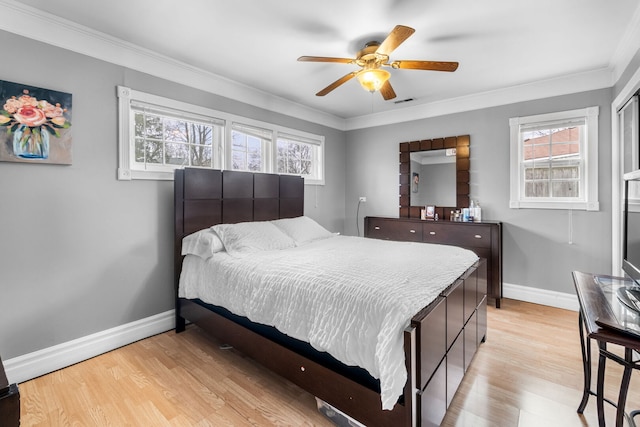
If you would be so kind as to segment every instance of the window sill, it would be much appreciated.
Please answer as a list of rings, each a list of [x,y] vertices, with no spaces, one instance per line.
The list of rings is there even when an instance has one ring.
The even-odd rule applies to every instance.
[[[138,170],[119,168],[118,171],[118,175],[117,179],[126,181],[133,180],[167,180],[172,181],[174,178],[174,170],[168,171],[160,171]],[[322,186],[326,185],[324,179],[320,180],[315,179],[305,178],[304,185]]]
[[[572,210],[599,211],[599,201],[591,202],[581,202],[547,201],[510,201],[509,206],[512,209],[549,209]]]
[[[174,171],[144,171],[118,168],[118,180],[174,180]]]
[[[325,185],[325,183],[324,179],[320,180],[314,179],[305,178],[304,183],[304,185],[308,185],[323,186]]]

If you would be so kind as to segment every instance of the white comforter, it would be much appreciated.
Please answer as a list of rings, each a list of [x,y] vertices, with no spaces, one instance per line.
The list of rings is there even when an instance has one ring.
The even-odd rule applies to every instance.
[[[179,297],[198,298],[206,302],[224,307],[255,322],[272,326],[292,337],[308,342],[317,350],[326,351],[345,364],[360,366],[380,380],[383,409],[392,409],[402,391],[407,378],[403,346],[403,331],[409,324],[411,318],[472,265],[478,258],[473,252],[451,246],[404,242],[394,242],[346,236],[335,236],[295,248],[260,252],[241,259],[220,251],[207,261],[191,254],[185,258],[180,280]]]

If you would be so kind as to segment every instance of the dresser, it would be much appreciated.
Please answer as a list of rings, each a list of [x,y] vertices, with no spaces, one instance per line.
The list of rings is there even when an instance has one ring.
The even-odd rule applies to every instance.
[[[489,297],[495,300],[495,305],[499,309],[502,296],[502,223],[495,221],[471,222],[432,221],[407,218],[365,217],[365,223],[364,227],[365,237],[389,240],[408,241],[442,244],[459,246],[474,251],[479,257],[487,259],[487,293]]]

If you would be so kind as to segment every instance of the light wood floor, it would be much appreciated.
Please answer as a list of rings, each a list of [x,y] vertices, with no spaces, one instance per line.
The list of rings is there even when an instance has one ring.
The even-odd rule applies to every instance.
[[[332,426],[317,412],[315,398],[232,350],[223,350],[194,326],[183,334],[169,332],[155,336],[36,379],[21,384],[21,426]],[[487,342],[481,346],[443,422],[443,426],[491,426],[548,427],[597,426],[595,400],[592,396],[583,417],[575,412],[581,398],[582,374],[576,312],[504,299],[501,309],[489,308]],[[616,400],[621,370],[612,363],[608,363],[607,396]],[[637,371],[632,379],[627,408],[640,408],[640,382]],[[607,407],[607,422],[613,426],[614,410]]]

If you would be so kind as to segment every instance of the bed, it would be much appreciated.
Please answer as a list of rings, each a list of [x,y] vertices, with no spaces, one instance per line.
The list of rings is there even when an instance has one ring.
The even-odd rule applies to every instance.
[[[175,173],[175,244],[176,332],[183,331],[187,322],[193,323],[221,341],[233,347],[309,392],[325,403],[367,426],[418,426],[439,425],[477,349],[486,336],[486,263],[482,260],[473,260],[459,272],[444,271],[447,282],[422,306],[411,306],[403,328],[398,331],[398,342],[391,346],[401,357],[402,383],[393,385],[399,395],[389,394],[389,376],[377,371],[373,376],[371,365],[343,362],[344,355],[325,348],[312,338],[306,339],[296,333],[284,334],[274,326],[275,321],[255,322],[255,312],[245,311],[231,299],[219,305],[186,288],[185,281],[193,264],[200,273],[208,267],[209,261],[198,261],[194,255],[183,256],[183,239],[216,225],[219,234],[225,230],[239,228],[227,225],[257,222],[248,226],[276,223],[280,226],[304,218],[304,183],[300,177],[186,168]],[[374,241],[362,238],[343,236],[327,236],[305,246],[284,247],[274,259],[272,253],[250,254],[251,271],[263,266],[277,268],[278,263],[293,258],[288,252],[306,252],[308,257],[318,257],[318,251],[336,251],[344,245],[415,245],[414,250],[432,250],[434,258],[443,251],[426,244]],[[214,270],[230,267],[236,260],[224,253],[213,256],[221,266],[211,267],[221,278],[226,270]],[[319,293],[307,298],[314,303],[322,304]],[[320,317],[332,309],[321,309],[315,317]],[[294,268],[301,276],[304,269],[301,264]],[[350,280],[342,272],[345,288]],[[378,363],[380,371],[385,371],[387,365]],[[239,283],[249,282],[249,277],[243,276]],[[382,269],[374,276],[382,280]],[[353,274],[355,280],[366,273]],[[276,279],[271,286],[281,286]],[[359,349],[365,359],[368,353]],[[388,310],[395,314],[396,307]]]

